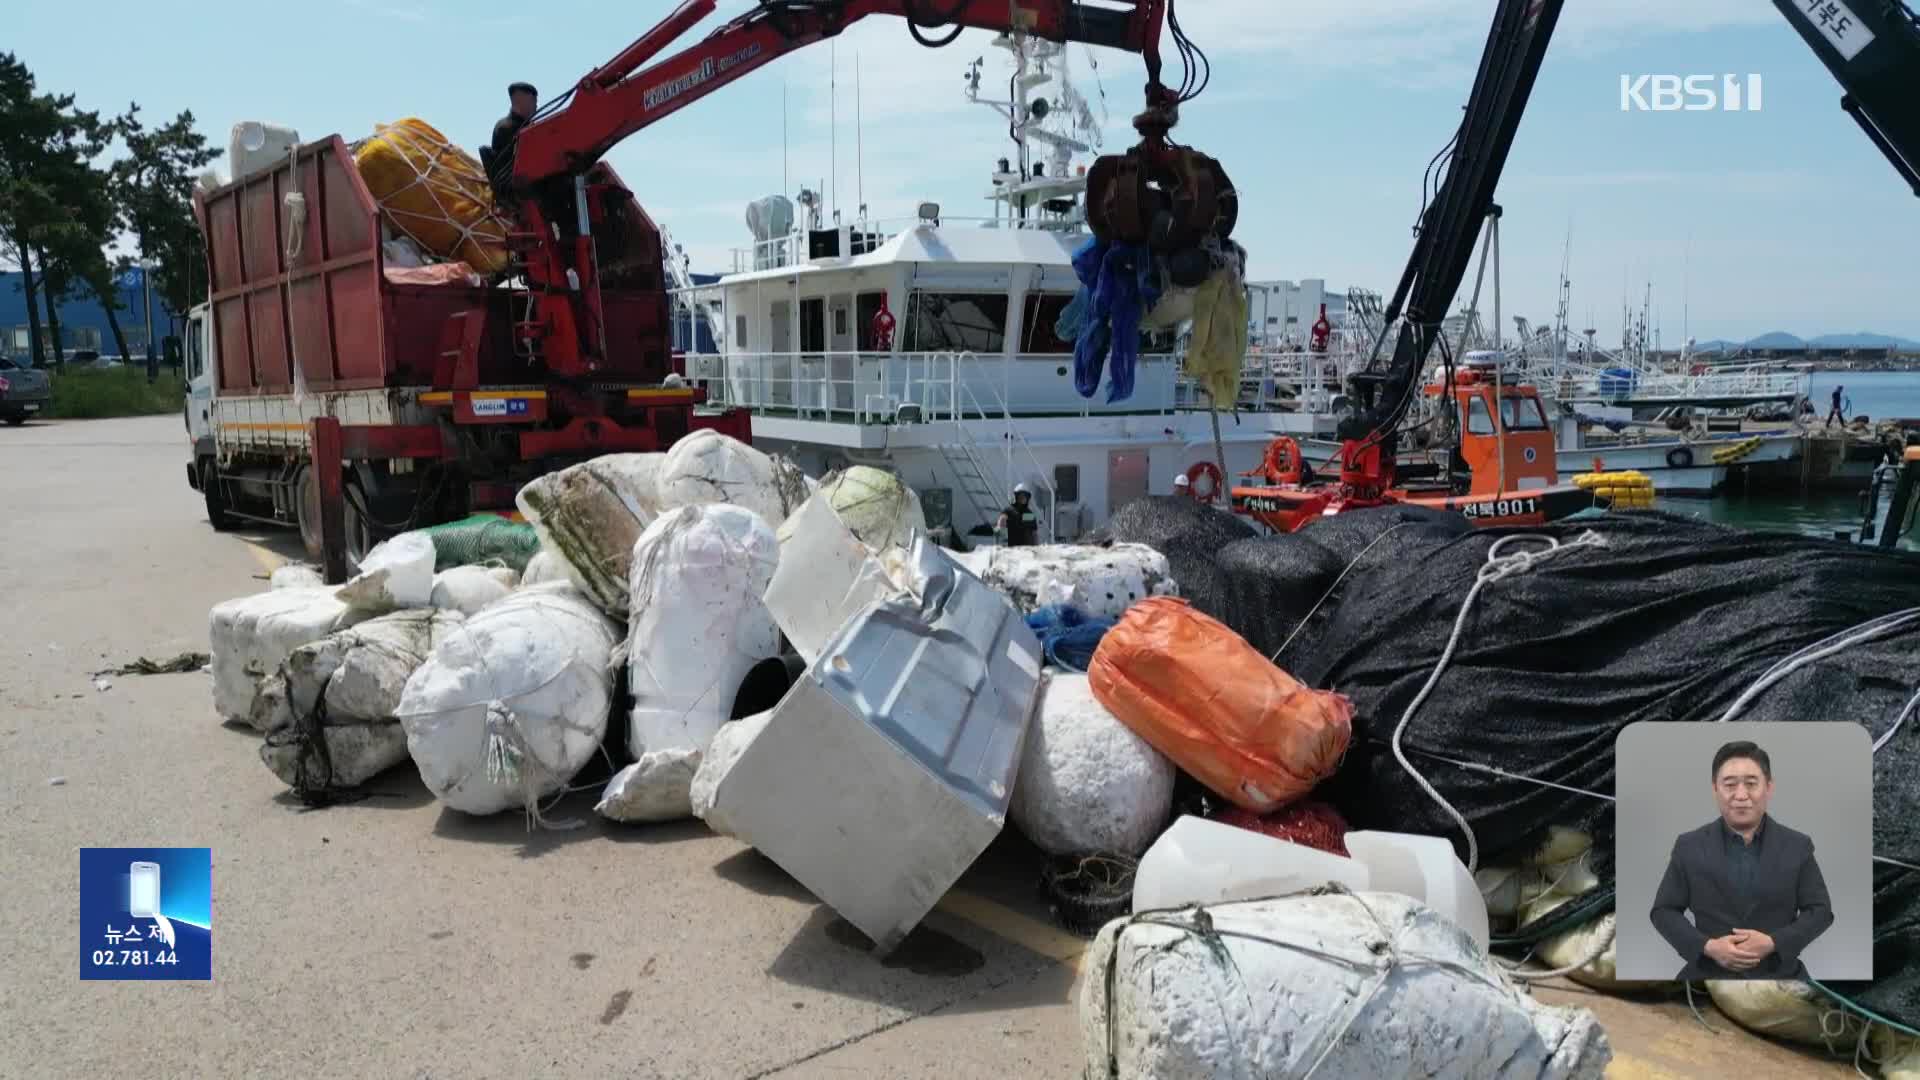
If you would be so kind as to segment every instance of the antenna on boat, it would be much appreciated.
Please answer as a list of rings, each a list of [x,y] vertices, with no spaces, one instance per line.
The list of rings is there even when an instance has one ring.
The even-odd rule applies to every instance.
[[[788,86],[787,78],[783,74],[782,93],[782,117],[783,165],[782,196],[791,193],[790,178],[790,152],[789,129]]]
[[[1691,232],[1689,231],[1686,242],[1685,252],[1683,256],[1683,340],[1691,341],[1690,328],[1690,262]]]
[[[831,42],[830,55],[830,149],[831,159],[830,172],[831,182],[829,204],[832,213],[838,214],[837,154],[837,37]]]
[[[857,195],[859,210],[858,219],[865,220],[867,208],[864,198],[864,167],[860,55],[856,50],[856,161]]]

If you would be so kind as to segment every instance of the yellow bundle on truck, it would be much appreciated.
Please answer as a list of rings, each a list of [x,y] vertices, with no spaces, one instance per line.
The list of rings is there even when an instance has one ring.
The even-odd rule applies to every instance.
[[[442,258],[464,261],[481,275],[494,275],[508,267],[507,224],[495,211],[491,189],[479,162],[421,119],[409,118],[377,127],[375,135],[356,148],[355,165],[387,220],[424,250]]]

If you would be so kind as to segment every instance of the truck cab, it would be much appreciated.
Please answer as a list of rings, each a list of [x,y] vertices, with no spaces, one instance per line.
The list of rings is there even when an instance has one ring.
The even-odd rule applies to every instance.
[[[212,344],[209,332],[208,305],[202,304],[192,308],[188,318],[184,343],[184,367],[186,378],[184,417],[190,448],[188,465],[189,483],[194,490],[200,490],[202,465],[213,461],[216,453],[211,418],[214,382],[210,369]]]

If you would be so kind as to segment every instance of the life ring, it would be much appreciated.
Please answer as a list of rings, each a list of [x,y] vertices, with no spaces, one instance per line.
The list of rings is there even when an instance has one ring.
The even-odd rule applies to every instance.
[[[1666,456],[1666,462],[1669,467],[1678,469],[1691,467],[1694,463],[1693,453],[1690,447],[1681,446],[1670,450]]]
[[[1189,496],[1199,502],[1212,504],[1219,496],[1223,488],[1223,475],[1217,464],[1210,461],[1201,461],[1189,468],[1186,473]],[[1203,489],[1200,482],[1204,479],[1207,486]]]
[[[1291,437],[1281,435],[1269,443],[1259,470],[1247,475],[1263,479],[1269,484],[1278,485],[1296,484],[1300,482],[1304,471],[1303,455],[1297,441]]]

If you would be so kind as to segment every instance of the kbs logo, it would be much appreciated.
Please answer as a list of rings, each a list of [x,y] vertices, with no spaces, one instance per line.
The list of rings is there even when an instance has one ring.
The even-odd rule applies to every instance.
[[[1620,111],[1694,111],[1761,112],[1763,99],[1763,80],[1760,74],[1736,75],[1622,75],[1620,79]]]

